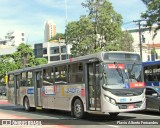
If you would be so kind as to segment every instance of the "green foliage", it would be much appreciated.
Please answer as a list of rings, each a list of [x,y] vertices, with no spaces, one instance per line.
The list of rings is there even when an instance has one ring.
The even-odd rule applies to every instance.
[[[56,35],[49,40],[50,41],[62,39],[65,39],[65,35],[62,33],[57,33]]]
[[[3,77],[4,79],[5,74],[9,71],[11,71],[19,68],[18,67],[12,60],[14,60],[9,56],[1,56],[0,59],[0,81]]]
[[[97,52],[100,51],[107,50],[118,50],[118,44],[115,45],[114,41],[121,36],[121,34],[122,16],[114,11],[114,10],[111,3],[105,0],[86,0],[86,3],[82,3],[83,7],[87,8],[89,13],[88,15],[82,16],[81,16],[79,21],[74,21],[69,23],[66,27],[67,40],[67,44],[72,44],[72,48],[71,50],[72,56],[79,56]]]
[[[127,31],[123,31],[121,34],[121,36],[115,41],[117,45],[118,43],[118,49],[121,51],[126,51],[133,52],[133,46],[132,48],[133,39],[132,35]]]
[[[44,58],[35,58],[34,64],[36,65],[47,64],[47,60]]]
[[[142,13],[141,16],[143,18],[147,19],[147,26],[151,26],[155,24],[157,24],[158,25],[155,30],[155,34],[154,37],[156,34],[157,30],[159,30],[160,28],[160,0],[142,0],[144,4],[145,4],[147,8],[146,12]]]
[[[19,68],[32,67],[34,64],[34,59],[33,50],[30,45],[29,45],[22,43],[17,47],[17,50],[14,54],[13,52],[13,56],[12,56],[14,60],[14,61],[18,67]]]
[[[32,50],[31,46],[27,45],[22,43],[23,44],[21,44],[17,47],[17,51],[14,53],[10,55],[2,56],[0,58],[0,80],[2,80],[7,72],[22,68],[29,67],[42,64],[46,64],[47,62],[48,61],[44,58],[36,58],[35,60],[33,53],[33,48]]]

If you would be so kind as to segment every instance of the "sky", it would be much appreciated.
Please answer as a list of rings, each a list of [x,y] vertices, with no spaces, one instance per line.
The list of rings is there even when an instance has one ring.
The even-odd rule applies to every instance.
[[[64,33],[65,27],[68,22],[77,21],[78,21],[81,15],[83,15],[87,14],[87,9],[82,7],[81,3],[87,1],[85,0],[0,0],[0,38],[3,40],[8,31],[9,32],[15,30],[20,30],[25,32],[26,36],[26,43],[32,45],[35,43],[43,43],[44,39],[44,24],[46,20],[52,20],[56,23],[56,27],[57,33]],[[124,23],[122,27],[124,29],[128,29],[138,27],[134,22],[131,21],[140,19],[140,14],[146,10],[146,8],[144,4],[143,4],[141,0],[109,0],[112,4],[116,12],[122,15],[123,19],[123,23]]]

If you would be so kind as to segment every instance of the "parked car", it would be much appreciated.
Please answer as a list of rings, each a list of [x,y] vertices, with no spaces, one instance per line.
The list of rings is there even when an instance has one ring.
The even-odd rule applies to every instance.
[[[146,86],[146,110],[157,111],[159,111],[160,113],[160,86]]]
[[[6,97],[6,88],[3,86],[1,86],[0,89],[0,95],[5,95]]]

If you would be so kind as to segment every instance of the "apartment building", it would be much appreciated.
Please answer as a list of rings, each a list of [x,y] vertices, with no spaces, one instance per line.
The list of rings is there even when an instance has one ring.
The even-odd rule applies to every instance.
[[[6,41],[7,39],[7,44],[5,45],[18,46],[20,45],[18,44],[25,43],[25,33],[22,31],[18,30],[14,30],[9,32],[8,32],[5,37]]]
[[[34,54],[36,58],[40,58],[42,57],[47,59],[48,60],[48,64],[49,63],[62,60],[69,58],[70,54],[71,56],[70,48],[71,50],[71,45],[66,45],[64,42],[64,41],[60,42],[50,42],[35,44],[34,47]]]
[[[44,36],[44,42],[48,42],[50,39],[56,35],[56,25],[54,21],[52,20],[47,21],[45,23]]]

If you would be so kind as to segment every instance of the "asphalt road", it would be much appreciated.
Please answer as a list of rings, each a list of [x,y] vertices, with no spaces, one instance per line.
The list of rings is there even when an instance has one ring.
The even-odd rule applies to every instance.
[[[37,110],[34,112],[29,112],[25,111],[23,107],[19,106],[15,106],[10,104],[3,103],[3,105],[0,101],[0,119],[4,119],[2,113],[7,115],[8,114],[9,115],[7,119],[18,119],[31,120],[40,121],[44,123],[42,124],[54,125],[65,126],[68,128],[68,127],[77,128],[87,127],[96,128],[105,128],[103,127],[110,128],[125,128],[132,127],[130,128],[141,127],[148,128],[152,127],[159,128],[160,126],[160,113],[156,112],[138,112],[124,113],[120,113],[120,115],[115,118],[112,118],[108,115],[101,115],[87,114],[85,118],[83,119],[78,120],[70,116],[70,113],[65,111],[51,110]],[[150,124],[144,125],[140,125],[138,124],[146,123],[150,122],[156,124],[159,120],[159,125],[148,125]]]

